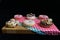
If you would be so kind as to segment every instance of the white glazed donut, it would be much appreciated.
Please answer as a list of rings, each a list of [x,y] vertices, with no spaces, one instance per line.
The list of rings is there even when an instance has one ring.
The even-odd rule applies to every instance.
[[[32,26],[36,23],[32,20],[26,20],[25,19],[24,24],[28,26]]]
[[[17,24],[18,23],[12,22],[6,22],[6,25],[9,27],[15,27]]]
[[[6,25],[9,27],[17,27],[15,26],[19,25],[19,21],[17,21],[14,19],[10,19],[10,21],[6,22]]]
[[[37,17],[33,16],[31,17],[26,17],[29,19],[35,19]]]
[[[36,18],[35,14],[29,13],[31,14],[27,14],[27,19],[35,19]]]
[[[13,27],[15,27],[17,24],[18,23],[12,22],[9,24]]]
[[[15,19],[10,19],[11,22],[15,22]]]

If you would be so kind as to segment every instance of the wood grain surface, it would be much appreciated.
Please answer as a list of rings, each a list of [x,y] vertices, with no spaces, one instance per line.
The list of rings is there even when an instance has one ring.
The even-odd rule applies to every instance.
[[[5,26],[2,28],[2,33],[14,34],[35,34],[35,33],[23,27],[17,26],[14,28],[9,28]]]

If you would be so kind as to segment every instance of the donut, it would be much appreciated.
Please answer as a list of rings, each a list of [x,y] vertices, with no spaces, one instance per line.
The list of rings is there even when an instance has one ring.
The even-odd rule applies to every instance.
[[[21,26],[21,23],[18,21],[14,19],[10,19],[10,20],[6,22],[6,26],[12,28],[16,27],[17,26]]]
[[[20,19],[24,16],[20,15],[14,15],[14,18],[16,19]]]
[[[10,19],[11,22],[15,22],[15,19],[11,18],[13,19]]]
[[[36,23],[32,20],[26,20],[23,22],[24,26],[32,26]]]
[[[47,15],[39,15],[39,19],[41,20],[45,20],[49,18]]]
[[[53,24],[52,19],[47,19],[40,22],[40,24],[41,27],[47,27],[45,28],[49,27]]]
[[[13,22],[6,22],[6,26],[12,28],[16,27],[17,23]]]
[[[31,14],[27,14],[27,19],[31,19],[31,20],[36,18],[35,14],[29,13]]]

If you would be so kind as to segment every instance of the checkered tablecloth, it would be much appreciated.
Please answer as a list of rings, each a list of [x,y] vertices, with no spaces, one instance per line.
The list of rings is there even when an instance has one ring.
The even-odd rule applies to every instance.
[[[59,30],[54,24],[52,25],[48,28],[44,28],[37,24],[36,24],[32,27],[38,28],[36,29],[40,30],[49,35],[60,35],[60,31]],[[34,21],[39,23],[40,21],[36,19],[35,21],[34,19]]]
[[[43,34],[46,33],[44,34],[51,35],[60,35],[60,31],[59,30],[54,24],[52,25],[48,28],[44,28],[37,24],[41,22],[40,21],[39,19],[34,19],[34,20],[36,24],[33,26],[31,26],[35,28],[26,28],[37,33],[38,35],[40,33],[41,35],[41,33]],[[24,18],[23,18],[19,20],[18,21],[22,22],[26,19]],[[43,32],[45,33],[43,33],[41,32]],[[37,31],[36,32],[36,30],[37,30]],[[39,32],[39,31],[40,31],[40,32]]]

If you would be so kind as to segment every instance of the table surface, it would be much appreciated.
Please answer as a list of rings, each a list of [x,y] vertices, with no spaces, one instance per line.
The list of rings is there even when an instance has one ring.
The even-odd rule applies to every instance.
[[[5,26],[1,29],[4,30],[29,30],[23,27],[17,26],[13,28],[9,28]]]
[[[14,28],[7,28],[5,25],[2,29],[2,32],[5,33],[12,33],[16,34],[14,33],[21,34],[35,34],[35,33],[23,27],[17,26]]]

